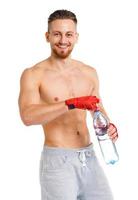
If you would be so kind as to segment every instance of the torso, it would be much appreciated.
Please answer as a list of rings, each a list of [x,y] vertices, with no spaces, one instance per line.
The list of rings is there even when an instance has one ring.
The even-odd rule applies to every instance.
[[[39,70],[41,75],[40,85],[39,92],[40,90],[41,103],[52,104],[60,102],[70,98],[91,95],[93,88],[93,81],[91,76],[90,69],[92,73],[92,68],[84,65],[84,64],[77,61],[73,61],[73,66],[65,69],[61,71],[58,71],[52,68],[47,62],[48,61],[43,61],[39,66],[37,70]],[[75,148],[87,146],[91,143],[90,138],[89,131],[87,127],[86,120],[86,111],[79,109],[73,109],[62,115],[58,117],[52,121],[43,125],[43,128],[45,136],[45,140],[44,144],[46,144],[49,146],[60,147]]]

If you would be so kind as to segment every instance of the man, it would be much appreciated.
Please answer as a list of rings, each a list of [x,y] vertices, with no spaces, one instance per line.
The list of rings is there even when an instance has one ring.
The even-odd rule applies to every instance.
[[[95,155],[86,122],[86,110],[90,111],[93,116],[93,110],[100,109],[108,118],[99,95],[99,88],[98,77],[95,69],[81,62],[71,58],[71,53],[78,39],[77,26],[77,20],[75,14],[66,10],[57,10],[49,16],[48,23],[48,30],[45,35],[48,43],[49,41],[51,48],[51,55],[47,59],[36,64],[35,66],[25,69],[21,77],[21,88],[19,98],[19,103],[21,118],[26,126],[41,124],[44,130],[45,140],[40,163],[40,179],[42,200],[109,200],[113,199],[112,195],[105,176],[99,164]],[[111,124],[109,126],[108,133],[112,140],[115,142],[118,136],[116,127]]]

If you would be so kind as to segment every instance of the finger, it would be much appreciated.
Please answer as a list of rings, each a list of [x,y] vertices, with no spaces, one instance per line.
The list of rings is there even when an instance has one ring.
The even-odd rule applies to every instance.
[[[97,108],[96,104],[91,104],[92,111],[93,109],[94,111],[98,109]]]
[[[90,98],[93,103],[99,103],[100,99],[95,96],[91,96]]]
[[[92,110],[92,111],[96,109],[96,104],[88,102],[87,104],[87,108],[88,110]]]
[[[110,135],[110,138],[113,139],[117,137],[118,137],[118,133],[116,131],[114,134]]]
[[[108,135],[112,135],[116,133],[117,133],[116,129],[108,129],[107,131]]]
[[[110,134],[114,134],[112,133],[117,132],[117,129],[115,125],[111,123],[110,123],[107,131],[109,135]]]
[[[97,108],[95,106],[91,105],[86,108],[91,111],[95,111]]]
[[[113,142],[114,144],[118,138],[118,136],[117,136],[112,140]]]
[[[109,129],[110,127],[114,127],[116,130],[117,132],[117,127],[112,123],[109,124]]]

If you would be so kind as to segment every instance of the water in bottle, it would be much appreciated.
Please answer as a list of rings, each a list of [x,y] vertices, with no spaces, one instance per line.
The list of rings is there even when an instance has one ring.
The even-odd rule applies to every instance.
[[[116,163],[119,159],[119,158],[116,147],[115,145],[109,137],[107,133],[108,125],[109,127],[109,122],[105,116],[98,110],[97,109],[94,113],[93,120],[93,124],[95,131],[100,147],[102,154],[106,163],[108,164],[112,164]]]

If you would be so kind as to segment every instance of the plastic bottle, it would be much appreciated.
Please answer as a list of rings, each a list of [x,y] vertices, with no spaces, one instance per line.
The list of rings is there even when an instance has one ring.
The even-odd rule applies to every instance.
[[[98,110],[97,109],[94,113],[93,120],[93,124],[95,131],[100,147],[102,154],[104,159],[107,164],[112,164],[116,163],[119,159],[119,154],[118,156],[117,150],[115,145],[109,137],[107,133],[108,125],[109,127],[109,122],[105,116]]]

